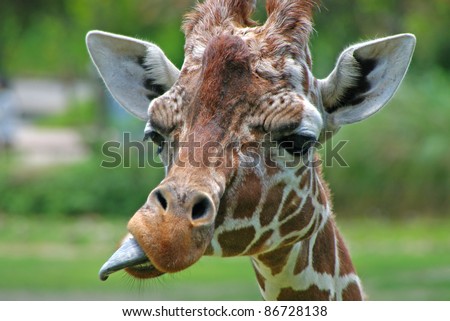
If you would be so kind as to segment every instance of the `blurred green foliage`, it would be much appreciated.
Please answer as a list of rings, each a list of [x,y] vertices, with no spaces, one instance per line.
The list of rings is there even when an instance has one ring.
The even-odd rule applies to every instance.
[[[340,131],[335,139],[349,140],[342,153],[350,168],[335,167],[325,168],[325,175],[335,196],[335,210],[341,215],[398,216],[450,214],[450,154],[449,149],[450,89],[450,40],[447,33],[450,28],[450,2],[446,0],[343,0],[339,1],[324,0],[315,17],[315,31],[311,40],[316,77],[325,77],[332,69],[339,52],[349,44],[365,39],[405,32],[415,33],[418,42],[412,65],[403,85],[388,107],[362,124],[348,126]],[[0,73],[5,72],[12,76],[49,76],[63,79],[92,76],[92,67],[85,46],[84,37],[89,30],[96,29],[147,39],[159,45],[177,66],[182,66],[184,39],[180,27],[183,14],[194,4],[195,0],[36,0],[31,3],[24,0],[3,0],[0,6]],[[40,171],[19,169],[0,158],[0,212],[44,215],[73,215],[92,213],[130,216],[145,200],[149,192],[163,176],[162,170],[130,168],[105,169],[100,167],[101,157],[99,143],[88,138],[94,156],[83,163]],[[98,115],[89,112],[93,102],[85,102],[62,115],[38,121],[43,126],[69,126],[83,129],[98,120]],[[264,1],[259,1],[256,16],[259,21],[264,21]]]
[[[315,25],[317,32],[311,41],[314,55],[317,76],[323,77],[327,75],[333,66],[337,52],[352,43],[362,40],[402,33],[413,33],[417,38],[417,44],[410,72],[417,73],[422,73],[434,68],[443,69],[449,72],[450,68],[450,62],[448,58],[450,54],[450,43],[448,33],[450,29],[450,2],[446,0],[432,0],[428,1],[416,0],[333,0],[322,0],[322,10],[315,15]]]
[[[342,128],[329,144],[342,140],[349,140],[340,153],[350,167],[340,167],[335,164],[331,167],[324,167],[325,177],[329,183],[334,195],[336,213],[343,215],[399,217],[408,218],[415,216],[450,215],[450,150],[449,146],[450,130],[448,124],[450,120],[450,98],[448,90],[450,86],[450,78],[444,72],[436,70],[434,72],[408,75],[401,88],[385,109],[359,124],[350,125]]]
[[[100,214],[112,216],[129,217],[143,205],[149,193],[160,181],[163,177],[163,170],[154,168],[139,168],[137,161],[132,163],[131,168],[105,168],[100,166],[103,159],[99,157],[95,157],[79,164],[46,169],[37,171],[20,169],[9,166],[0,167],[0,212],[34,216],[50,216],[54,217],[73,216],[84,214]]]
[[[9,74],[17,74],[35,76],[43,75],[65,77],[85,76],[89,70],[90,63],[85,46],[84,37],[89,30],[98,29],[139,37],[145,37],[156,43],[160,44],[167,54],[179,67],[183,59],[182,52],[184,39],[180,27],[180,21],[185,10],[192,5],[193,1],[184,0],[174,1],[150,0],[101,0],[97,1],[79,0],[42,0],[34,1],[32,6],[28,1],[4,0],[1,5],[0,16],[0,70],[4,70]]]
[[[50,116],[37,118],[34,123],[39,126],[51,128],[53,127],[57,128],[64,127],[72,127],[80,129],[84,127],[89,126],[96,122],[96,114],[97,106],[95,101],[87,100],[82,100],[71,103],[68,107],[66,112],[62,113],[58,113]]]
[[[99,29],[131,36],[144,37],[160,45],[175,64],[181,66],[183,59],[182,51],[184,40],[180,27],[183,14],[194,4],[195,0],[100,0],[96,1],[80,0],[34,0],[32,6],[28,0],[2,0],[0,14],[0,70],[4,69],[11,74],[74,76],[85,75],[88,69],[89,64],[84,42],[85,34],[92,29]],[[448,38],[450,7],[448,0],[432,0],[428,1],[416,0],[343,0],[337,1],[323,0],[315,18],[316,36],[311,40],[318,76],[325,76],[331,69],[338,53],[342,48],[365,37],[373,37],[405,32],[414,33],[419,40],[415,55],[413,69],[422,70],[438,67],[450,70],[450,42]],[[256,16],[259,21],[264,21],[264,1],[259,1]]]

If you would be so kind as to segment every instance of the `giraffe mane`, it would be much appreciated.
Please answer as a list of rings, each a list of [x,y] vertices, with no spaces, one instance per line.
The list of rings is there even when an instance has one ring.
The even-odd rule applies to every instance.
[[[247,83],[251,77],[250,54],[248,47],[241,38],[235,36],[225,35],[221,35],[211,39],[207,46],[203,57],[202,72],[202,83],[199,96],[201,100],[205,105],[214,106],[219,106],[225,102],[228,102],[228,98],[234,96],[225,94],[233,91],[235,95],[241,93],[248,87]]]

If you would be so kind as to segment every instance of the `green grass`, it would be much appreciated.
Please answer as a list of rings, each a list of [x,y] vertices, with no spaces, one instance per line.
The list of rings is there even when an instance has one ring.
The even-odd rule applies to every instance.
[[[205,257],[190,269],[175,275],[167,275],[159,279],[142,282],[134,280],[120,272],[113,275],[105,282],[99,282],[97,275],[98,270],[111,253],[116,243],[124,233],[126,221],[117,219],[108,221],[92,217],[72,220],[31,219],[2,216],[0,220],[0,300],[39,300],[43,299],[62,300],[216,300],[260,300],[260,295],[248,258],[225,259]],[[362,279],[369,300],[450,300],[450,244],[448,235],[450,219],[442,220],[422,220],[389,222],[380,220],[355,220],[339,222],[341,229],[349,244],[354,262]]]
[[[412,219],[408,221],[396,221],[370,220],[348,221],[341,224],[343,233],[349,242],[354,262],[362,279],[369,299],[376,300],[450,300],[450,234],[450,220],[447,218],[442,220]]]

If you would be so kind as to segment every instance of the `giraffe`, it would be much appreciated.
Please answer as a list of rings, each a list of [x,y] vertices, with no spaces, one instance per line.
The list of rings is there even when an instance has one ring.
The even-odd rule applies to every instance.
[[[191,266],[205,255],[222,257],[249,256],[264,300],[364,300],[363,290],[344,241],[336,226],[329,190],[321,172],[320,159],[313,146],[324,142],[344,125],[361,121],[378,111],[388,102],[399,86],[408,68],[416,44],[413,34],[402,34],[355,44],[342,51],[333,70],[326,79],[316,79],[312,73],[312,61],[308,43],[312,27],[312,15],[317,3],[311,0],[266,0],[267,20],[262,26],[251,19],[256,1],[244,0],[205,0],[186,15],[182,28],[185,35],[185,59],[181,70],[174,66],[159,47],[149,42],[100,31],[90,31],[86,38],[89,53],[99,73],[113,96],[129,113],[146,122],[143,138],[154,141],[165,167],[165,177],[128,222],[128,231],[119,248],[100,269],[100,278],[105,281],[111,273],[123,269],[133,277],[145,279],[178,272]]]

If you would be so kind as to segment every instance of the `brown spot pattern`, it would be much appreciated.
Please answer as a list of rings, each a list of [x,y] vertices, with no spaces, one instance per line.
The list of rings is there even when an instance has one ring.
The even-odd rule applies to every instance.
[[[351,283],[343,290],[342,295],[342,299],[346,301],[358,301],[362,300],[362,297],[361,290],[357,283]]]
[[[244,252],[246,248],[250,245],[253,240],[255,236],[256,232],[254,227],[251,226],[230,231],[224,231],[217,237],[223,252],[223,256],[227,257],[231,256],[235,256],[240,254]]]
[[[301,211],[296,215],[291,218],[285,222],[280,226],[280,235],[283,237],[295,231],[299,231],[306,227],[309,223],[313,216],[314,208],[310,196],[306,201]]]
[[[324,273],[334,275],[336,257],[335,259],[335,248],[334,227],[332,221],[328,220],[323,229],[318,233],[313,249],[313,268],[316,272],[320,273]]]
[[[281,289],[280,293],[277,298],[277,300],[285,301],[294,300],[304,301],[329,300],[330,296],[330,292],[328,291],[321,290],[315,285],[313,285],[306,290],[300,291],[295,290],[291,287]]]
[[[308,167],[303,166],[305,167],[301,167],[296,171],[295,176],[299,177],[303,175],[307,168]]]
[[[320,204],[325,206],[327,204],[331,194],[328,186],[326,182],[320,177],[322,175],[318,173],[317,178],[319,182],[317,199]]]
[[[245,176],[242,185],[243,187],[238,194],[237,199],[237,205],[233,215],[234,219],[242,219],[251,218],[253,215],[257,206],[258,206],[261,196],[261,192],[262,188],[260,178],[254,173],[250,173]]]
[[[292,245],[297,242],[298,242],[299,238],[298,236],[293,236],[283,240],[280,244],[281,246]]]
[[[262,254],[257,257],[260,262],[271,269],[271,272],[274,276],[282,271],[285,266],[287,262],[293,246],[285,246],[266,253]]]
[[[336,235],[338,244],[337,243],[338,253],[336,256],[339,258],[340,273],[339,274],[340,276],[344,276],[355,272],[355,270],[353,264],[352,264],[350,256],[346,247],[343,239],[338,230],[335,231]]]
[[[227,210],[231,205],[232,207],[232,203],[228,197],[225,197],[221,199],[217,215],[215,221],[215,228],[216,228],[222,225],[225,220],[226,216]]]
[[[279,217],[279,221],[282,221],[294,213],[298,209],[302,202],[302,198],[298,196],[296,192],[293,189],[288,195],[284,203],[284,207]]]
[[[302,243],[294,269],[294,275],[300,274],[309,264],[309,248],[310,244],[309,240],[307,240],[303,242]]]
[[[273,234],[273,230],[269,230],[265,232],[264,232],[256,242],[252,245],[248,251],[246,251],[245,255],[253,255],[258,253],[262,251],[265,243]]]
[[[265,279],[256,269],[255,267],[254,271],[255,271],[257,281],[260,287],[264,292],[265,290],[265,284],[266,280]]]
[[[260,223],[262,227],[266,226],[271,223],[277,211],[281,201],[283,194],[283,189],[285,188],[284,184],[280,183],[270,188],[269,190],[260,215]]]
[[[308,187],[310,184],[311,174],[311,170],[310,172],[309,170],[302,174],[301,183],[300,181],[300,186],[303,188]]]

